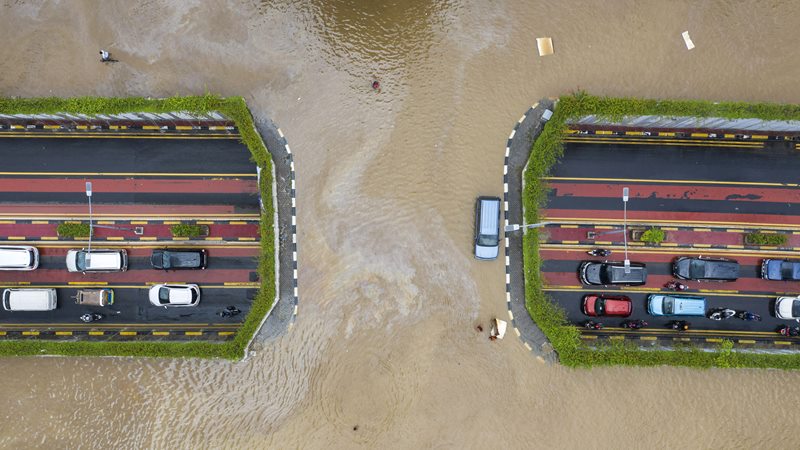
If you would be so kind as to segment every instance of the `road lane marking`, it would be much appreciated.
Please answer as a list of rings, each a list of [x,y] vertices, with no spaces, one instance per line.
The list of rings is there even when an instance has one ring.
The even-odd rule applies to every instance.
[[[171,333],[168,331],[154,331],[150,334],[157,336],[167,336]]]
[[[48,176],[73,176],[77,177],[88,176],[103,176],[148,177],[240,177],[255,178],[258,174],[248,173],[171,173],[167,172],[163,173],[123,172],[0,172],[1,176],[35,176],[39,175]]]
[[[94,282],[84,281],[80,281],[78,282],[68,282],[68,284],[72,286],[81,285],[108,285],[108,282]]]
[[[704,249],[701,254],[706,255],[729,256],[754,257],[779,256],[796,256],[795,251],[799,249],[774,251],[766,251],[762,248],[744,249],[736,248],[741,251],[730,251],[726,249],[719,248],[715,249]],[[643,250],[635,249],[629,249],[629,253],[634,254],[653,254],[682,255],[688,252],[692,252],[692,248],[688,247],[674,248],[676,247],[663,248],[663,242],[661,247],[649,247]],[[577,252],[582,252],[589,248],[595,247],[595,245],[584,244],[565,246],[553,243],[540,243],[540,250],[559,251],[566,252],[570,251]],[[623,249],[619,246],[612,246],[611,249]]]
[[[121,331],[120,330],[119,335],[124,336],[135,336],[137,335],[137,331]]]
[[[625,183],[647,183],[670,184],[685,184],[736,185],[759,186],[782,187],[799,187],[800,184],[796,183],[753,182],[722,181],[710,180],[694,180],[678,179],[674,180],[660,179],[613,178],[572,177],[542,177],[541,179],[549,181],[579,181],[602,182]]]

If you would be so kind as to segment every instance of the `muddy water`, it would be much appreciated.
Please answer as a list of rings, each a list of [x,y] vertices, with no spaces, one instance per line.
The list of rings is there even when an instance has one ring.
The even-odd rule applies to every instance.
[[[557,2],[456,0],[377,2],[360,0],[272,1],[25,2],[0,2],[0,95],[163,95],[210,92],[246,96],[258,117],[270,117],[283,128],[296,155],[300,254],[300,316],[291,333],[260,346],[255,356],[244,362],[101,359],[9,359],[0,364],[0,448],[11,448],[472,448],[491,444],[508,448],[557,447],[618,447],[625,440],[639,447],[768,448],[788,442],[799,417],[786,408],[800,400],[800,375],[775,371],[699,371],[667,368],[576,371],[539,364],[513,336],[495,345],[473,331],[474,325],[505,314],[502,262],[477,264],[470,255],[472,201],[477,194],[501,194],[503,146],[514,121],[537,99],[581,88],[600,94],[800,102],[795,51],[800,32],[792,21],[798,8],[795,2],[681,1]],[[553,36],[556,55],[543,58],[536,56],[535,37]],[[97,49],[108,47],[121,62],[107,67],[98,62]],[[687,52],[679,35],[688,29],[698,48]],[[369,86],[376,77],[383,89],[377,94]]]

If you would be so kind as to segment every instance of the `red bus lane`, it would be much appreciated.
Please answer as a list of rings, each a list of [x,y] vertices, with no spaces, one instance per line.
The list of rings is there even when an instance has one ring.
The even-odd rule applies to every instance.
[[[92,181],[94,191],[106,193],[245,193],[258,194],[258,189],[256,179],[221,179],[217,178],[199,179],[169,179],[146,177],[148,178],[59,178],[55,177],[29,178],[18,178],[2,177],[0,181],[0,192],[19,192],[23,193],[32,192],[85,193],[85,181]]]
[[[800,203],[800,190],[775,187],[769,187],[732,185],[718,186],[667,183],[663,184],[634,184],[622,180],[618,183],[613,184],[601,183],[576,183],[557,180],[548,180],[549,187],[553,189],[558,197],[565,196],[599,198],[619,198],[622,184],[629,188],[630,199],[643,198],[653,198],[693,200],[715,200],[757,202]]]
[[[170,205],[166,204],[152,205],[130,204],[93,204],[93,217],[104,216],[131,216],[140,217],[144,216],[167,217],[177,216],[200,217],[211,215],[243,215],[238,213],[236,207],[232,205]],[[15,204],[4,204],[0,215],[8,217],[47,216],[73,216],[88,217],[88,204],[50,204],[46,205],[33,203],[29,204],[13,203]],[[257,214],[244,214],[250,216],[257,216]]]
[[[217,245],[188,245],[179,243],[158,245],[157,241],[145,246],[120,246],[117,244],[110,246],[106,243],[95,245],[93,242],[93,248],[124,248],[130,258],[141,257],[150,257],[154,249],[159,248],[176,248],[197,249],[201,248],[205,249],[210,259],[209,264],[214,264],[210,257],[250,257],[255,258],[259,256],[260,250],[258,245],[240,246],[235,244]],[[68,245],[56,247],[48,246],[37,246],[41,258],[54,257],[65,258],[67,251],[71,249],[86,248],[86,242],[78,242],[71,246]],[[0,279],[2,279],[3,272],[0,272]]]
[[[549,226],[544,228],[548,241],[574,241],[589,242],[593,241],[610,242],[614,245],[623,245],[622,227],[620,223],[619,229],[604,229],[588,227],[570,228],[562,228],[558,226]],[[667,230],[664,242],[668,243],[685,244],[737,245],[743,245],[744,232],[713,231]],[[796,245],[800,246],[800,235],[787,235],[789,247]],[[593,240],[587,237],[588,232],[596,232],[596,236]]]
[[[627,213],[628,226],[634,225],[638,222],[648,223],[657,222],[664,222],[689,226],[697,226],[701,223],[712,223],[729,224],[738,226],[755,225],[762,225],[796,227],[800,226],[800,216],[793,215],[759,214],[704,213],[698,212],[652,211],[633,211],[629,209]],[[555,209],[543,209],[542,214],[542,221],[587,221],[591,220],[604,221],[621,221],[621,213],[617,210]]]
[[[125,230],[95,227],[93,231],[93,237],[100,240],[110,237],[120,237],[138,241],[139,237],[133,233],[133,227],[141,227],[145,230],[142,236],[172,239],[171,225],[161,224],[130,224],[126,223],[98,224],[95,220],[94,225],[110,226],[128,228]],[[30,238],[49,237],[57,236],[57,227],[59,222],[53,221],[52,223],[44,224],[19,223],[13,224],[0,224],[0,238],[15,236]],[[221,237],[225,239],[235,239],[239,237],[259,237],[259,228],[257,222],[249,222],[242,224],[230,224],[226,222],[209,224],[209,237]]]

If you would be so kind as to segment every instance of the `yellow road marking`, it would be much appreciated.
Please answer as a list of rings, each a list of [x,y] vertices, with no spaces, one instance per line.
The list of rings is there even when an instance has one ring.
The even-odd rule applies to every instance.
[[[243,241],[255,241],[256,238],[252,237],[238,237],[238,240]]]
[[[698,232],[710,232],[713,231],[709,228],[693,228],[693,231]]]
[[[154,284],[157,284],[161,282],[153,282],[148,284],[138,285],[110,285],[106,282],[94,282],[90,283],[76,282],[69,282],[69,285],[55,284],[38,284],[34,287],[49,288],[73,288],[81,286],[95,286],[106,285],[114,289],[145,289],[150,287]],[[249,288],[260,287],[260,283],[256,282],[249,283],[249,282],[234,282],[230,283],[226,283],[223,285],[211,285],[205,284],[201,287],[205,289],[230,289]],[[3,286],[26,286],[31,285],[31,282],[3,282]],[[7,326],[5,325],[0,325],[0,327]]]
[[[245,225],[249,222],[243,221],[229,221],[229,224],[232,225]]]
[[[7,176],[73,176],[77,177],[86,176],[129,176],[152,177],[244,177],[254,178],[258,175],[254,173],[165,173],[116,172],[0,172],[0,175]]]
[[[47,224],[51,223],[49,221],[41,220],[34,220],[30,222],[33,224]]]
[[[88,334],[94,336],[100,336],[104,335],[105,332],[103,331],[89,331]]]
[[[608,337],[610,338],[608,339],[617,340],[624,340],[625,338],[625,336],[623,335],[613,335]]]
[[[796,256],[794,252],[786,250],[782,251],[763,251],[760,249],[744,250],[739,252],[722,249],[705,249],[701,252],[705,255],[762,257],[771,256]],[[629,249],[629,253],[636,254],[645,254],[662,253],[672,255],[682,255],[693,250],[690,248],[672,248],[649,247],[641,250],[637,249]],[[540,249],[548,250],[569,251],[583,251],[589,248],[593,248],[595,245],[576,245],[564,246],[560,244],[546,243],[541,243]],[[611,249],[621,249],[621,246],[615,246]]]
[[[786,341],[773,341],[774,344],[779,345],[792,345],[792,342]]]
[[[711,246],[711,244],[707,244],[695,243],[691,245],[696,248],[710,248]]]
[[[578,244],[579,242],[580,241],[576,241],[568,240],[570,241],[564,240],[566,241],[562,241],[562,244],[568,244],[566,245],[573,244]]]
[[[200,220],[202,221],[196,221],[196,224],[201,224],[209,225],[215,223],[212,221],[204,221]]]
[[[177,125],[179,126],[175,126],[175,129],[180,130],[192,130],[193,128],[193,126],[183,126]]]
[[[594,132],[596,133],[594,134],[599,135],[610,135],[614,133],[612,131],[602,130],[598,130]]]
[[[55,335],[69,336],[73,335],[73,332],[71,331],[57,331],[56,330]]]
[[[582,334],[579,336],[583,339],[595,340],[599,337],[596,335],[590,335]]]
[[[39,238],[42,240],[58,240],[58,237],[56,236],[43,236]]]
[[[157,240],[157,237],[143,237],[145,236],[141,237],[140,236],[139,240],[144,241],[153,241]]]
[[[37,336],[41,333],[38,331],[23,331],[22,334],[23,335]]]
[[[7,239],[10,240],[24,240],[27,238],[23,236],[8,236]]]
[[[640,137],[616,136],[610,139],[605,137],[601,138],[595,137],[591,135],[574,135],[570,136],[565,136],[563,140],[570,142],[611,143],[618,142],[631,143],[656,144],[679,145],[688,143],[691,144],[703,144],[713,146],[736,146],[761,147],[764,143],[745,140],[723,140],[690,138],[678,138],[668,139]],[[707,138],[707,136],[702,137]]]
[[[199,336],[203,334],[203,332],[201,331],[186,331],[185,330],[184,335],[191,336]]]
[[[108,285],[108,282],[86,282],[80,281],[82,282],[68,282],[69,285]]]
[[[674,132],[658,132],[658,136],[661,136],[672,137],[676,136],[676,133]]]
[[[120,331],[119,334],[123,336],[133,336],[137,335],[137,331]]]
[[[657,340],[657,337],[655,336],[642,336],[641,335],[640,340],[653,341]]]
[[[163,224],[166,225],[172,225],[179,224],[182,222],[178,221],[164,221]]]
[[[562,228],[578,228],[578,225],[575,225],[563,224],[559,226]]]
[[[691,137],[696,138],[708,138],[708,133],[691,133]]]
[[[741,339],[739,339],[738,342],[740,344],[755,344],[756,342],[755,340]]]
[[[705,340],[706,342],[715,343],[720,343],[724,340],[720,338],[706,338]]]
[[[604,178],[573,177],[542,177],[542,179],[550,181],[590,181],[595,182],[600,181],[604,182],[627,183],[648,183],[671,184],[707,184],[712,185],[716,184],[723,185],[737,185],[760,186],[789,187],[798,187],[800,184],[796,183],[782,183],[760,182],[745,182],[725,181],[703,180],[686,180],[642,179]]]
[[[120,241],[124,240],[124,237],[118,237],[112,236],[105,239],[110,240],[115,240]]]
[[[754,142],[743,142],[737,141],[733,142],[715,141],[707,143],[682,142],[678,143],[660,141],[640,142],[633,140],[609,139],[594,139],[596,140],[582,138],[578,139],[574,138],[566,138],[562,141],[569,143],[611,144],[626,145],[640,145],[663,146],[679,146],[702,147],[742,148],[763,148],[763,144]]]
[[[154,331],[153,330],[152,335],[161,336],[166,336],[170,334],[170,332],[168,331]]]
[[[218,334],[220,336],[227,336],[235,334],[235,332],[231,331],[219,331]]]
[[[742,226],[746,226],[750,228],[759,228],[763,227],[776,228],[782,230],[794,230],[800,228],[800,225],[792,225],[788,226],[784,224],[768,223],[735,222],[713,221],[680,220],[685,224],[701,224],[709,226],[715,226],[719,228],[724,228],[731,225]],[[552,224],[558,224],[559,222],[584,224],[611,223],[617,223],[615,219],[601,218],[567,217],[547,217],[548,222]],[[674,224],[678,219],[668,221],[666,220],[640,219],[630,219],[629,217],[628,222],[648,224]],[[599,228],[599,226],[594,226],[594,228]]]
[[[61,139],[106,139],[110,138],[117,139],[172,139],[195,140],[224,140],[240,139],[240,135],[236,134],[218,134],[170,133],[159,134],[147,133],[130,133],[122,134],[106,132],[92,133],[75,133],[65,134],[53,132],[45,132],[41,133],[31,132],[18,133],[6,132],[0,132],[0,138],[30,138]]]

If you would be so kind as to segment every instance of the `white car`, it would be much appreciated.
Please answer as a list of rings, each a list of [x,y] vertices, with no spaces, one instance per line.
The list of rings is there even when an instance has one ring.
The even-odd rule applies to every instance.
[[[28,271],[36,269],[39,264],[39,253],[37,248],[30,246],[0,246],[0,270],[11,270]]]
[[[178,307],[195,306],[199,303],[200,297],[200,290],[197,284],[158,284],[151,287],[149,291],[149,299],[151,303],[156,306],[171,307]]]
[[[790,320],[796,320],[800,321],[800,298],[796,297],[780,297],[776,300],[775,307],[776,318]]]

